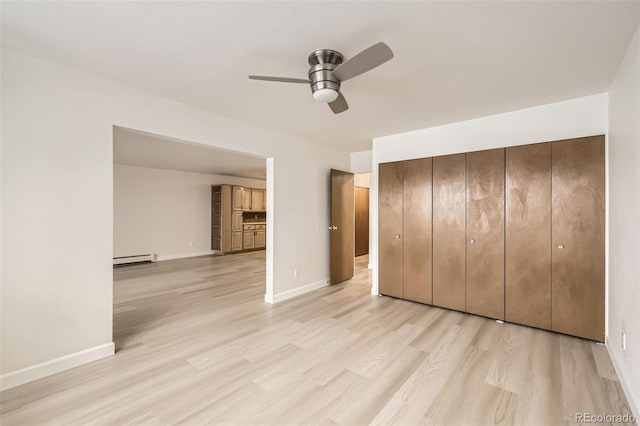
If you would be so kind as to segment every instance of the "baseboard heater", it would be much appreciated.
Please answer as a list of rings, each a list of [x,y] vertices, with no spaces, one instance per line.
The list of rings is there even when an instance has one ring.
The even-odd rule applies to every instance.
[[[146,263],[154,261],[154,255],[150,254],[142,254],[140,255],[125,256],[117,257],[113,257],[113,265],[124,265],[136,263]]]

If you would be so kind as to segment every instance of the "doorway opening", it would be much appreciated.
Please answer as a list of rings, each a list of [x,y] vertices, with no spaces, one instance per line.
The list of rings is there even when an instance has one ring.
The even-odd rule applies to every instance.
[[[220,299],[226,298],[239,305],[253,298],[262,301],[272,288],[273,231],[273,197],[269,195],[273,181],[273,159],[114,126],[113,131],[113,151],[114,289],[114,340],[118,349],[133,343],[149,333],[155,333],[159,324],[173,321],[178,317],[217,312],[221,307]]]
[[[369,238],[370,240],[369,228],[370,222],[369,218],[370,212],[370,191],[371,173],[359,173],[354,175],[355,207],[355,216],[354,220],[355,226],[355,257],[356,273],[360,270],[368,268],[369,260]]]

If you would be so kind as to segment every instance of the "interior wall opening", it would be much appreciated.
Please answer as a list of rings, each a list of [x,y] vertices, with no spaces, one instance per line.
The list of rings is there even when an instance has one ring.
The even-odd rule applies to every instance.
[[[273,293],[272,274],[273,223],[273,199],[271,195],[273,180],[273,160],[242,152],[237,152],[114,126],[113,131],[113,213],[114,227],[113,240],[114,287],[113,291],[114,339],[117,349],[139,341],[164,318],[192,309],[214,312],[220,308],[216,298],[235,290],[247,298],[263,300],[263,295]],[[239,278],[234,275],[238,271],[250,272]]]

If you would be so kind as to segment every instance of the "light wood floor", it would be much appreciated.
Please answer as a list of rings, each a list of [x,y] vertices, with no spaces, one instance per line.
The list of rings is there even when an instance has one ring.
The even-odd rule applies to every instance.
[[[628,414],[627,404],[604,346],[575,338],[394,299],[370,295],[370,278],[365,259],[358,259],[357,277],[345,284],[329,287],[274,306],[264,304],[264,252],[218,257],[205,257],[115,269],[115,356],[1,393],[1,425],[167,424],[346,425],[375,424],[479,425],[502,424],[558,425],[574,423],[575,412]]]

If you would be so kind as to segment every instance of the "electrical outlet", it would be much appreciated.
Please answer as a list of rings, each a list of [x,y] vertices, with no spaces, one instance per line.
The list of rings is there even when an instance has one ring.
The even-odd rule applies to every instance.
[[[190,244],[191,247],[194,248],[196,247],[196,242],[194,241],[193,240]]]
[[[626,333],[623,331],[621,334],[621,344],[623,351],[626,351]]]
[[[298,268],[295,268],[294,271],[294,278],[298,278],[299,276],[299,272],[300,272]]]

